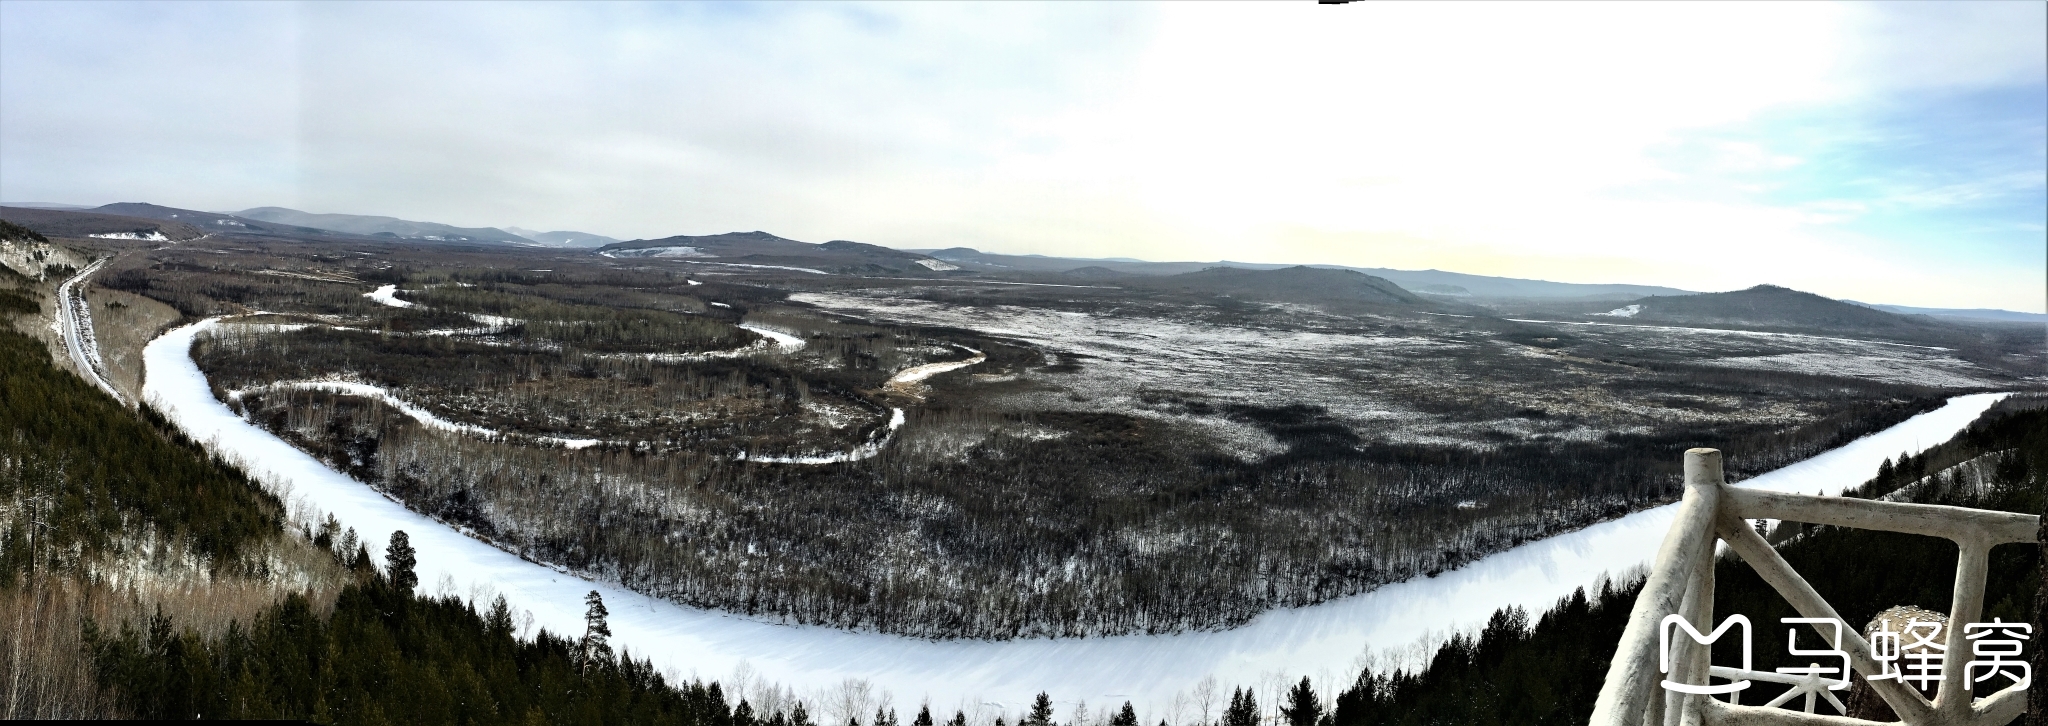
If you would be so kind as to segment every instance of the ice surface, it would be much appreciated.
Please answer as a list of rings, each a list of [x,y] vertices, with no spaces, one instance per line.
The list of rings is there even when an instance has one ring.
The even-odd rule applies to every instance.
[[[993,702],[1014,715],[1042,690],[1064,703],[1084,698],[1099,705],[1131,700],[1147,724],[1162,718],[1174,697],[1210,674],[1225,684],[1254,684],[1275,670],[1291,677],[1329,673],[1347,681],[1362,651],[1403,647],[1425,634],[1477,628],[1497,608],[1516,604],[1538,613],[1575,589],[1642,565],[1660,543],[1676,507],[1661,507],[1515,548],[1432,578],[1419,578],[1322,605],[1268,612],[1244,627],[1222,632],[1057,640],[939,642],[818,627],[777,625],[676,605],[529,562],[418,515],[243,420],[215,399],[189,353],[192,340],[211,320],[166,332],[145,349],[146,395],[185,431],[212,450],[241,462],[285,496],[331,513],[379,547],[394,528],[407,530],[417,551],[421,582],[450,578],[459,593],[474,587],[501,593],[553,632],[581,634],[584,592],[599,590],[609,606],[615,645],[685,674],[722,679],[744,661],[753,672],[808,694],[858,677],[894,694],[898,710],[913,709],[927,697],[936,709]],[[1740,486],[1804,493],[1834,493],[1868,479],[1883,459],[1945,441],[2003,395],[1979,394],[1951,399],[1947,405],[1820,456],[1747,481]]]

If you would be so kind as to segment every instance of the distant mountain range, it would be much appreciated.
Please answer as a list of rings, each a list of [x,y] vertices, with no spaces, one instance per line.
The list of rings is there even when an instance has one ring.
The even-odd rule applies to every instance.
[[[488,242],[532,246],[537,242],[497,228],[466,228],[430,222],[416,222],[392,217],[344,214],[317,214],[279,207],[258,207],[234,213],[238,217],[373,237],[385,237],[412,240],[458,242]]]
[[[1686,295],[1692,292],[1668,287],[1618,284],[1583,284],[1488,276],[1432,270],[1415,271],[1330,265],[1307,265],[1312,268],[1351,270],[1394,282],[1409,291],[1442,298],[1568,298],[1627,300],[1654,295]],[[1225,261],[1205,262],[1154,262],[1123,258],[1073,258],[985,253],[971,248],[959,247],[933,250],[912,250],[971,270],[1027,272],[1080,272],[1100,278],[1109,272],[1136,275],[1173,275],[1219,267],[1259,270],[1283,269],[1297,265]]]
[[[546,246],[568,248],[594,248],[621,242],[614,238],[596,234],[570,231],[560,231],[544,232],[514,227],[505,227],[504,230]]]
[[[921,254],[858,242],[839,240],[816,244],[792,240],[761,231],[699,236],[683,235],[651,240],[636,240],[605,245],[597,250],[596,254],[619,259],[672,258],[709,264],[751,266],[837,274],[911,274],[922,275],[959,270],[958,266]]]
[[[207,234],[265,234],[298,237],[343,236],[423,242],[474,243],[594,250],[611,258],[682,257],[727,264],[752,264],[810,269],[847,274],[904,274],[938,276],[984,273],[1019,273],[1080,282],[1179,276],[1218,268],[1269,271],[1295,268],[1351,271],[1394,284],[1403,293],[1452,303],[1486,300],[1639,301],[1644,321],[1664,317],[1695,319],[1713,308],[1721,318],[1737,313],[1723,299],[1675,288],[1648,285],[1567,283],[1440,271],[1235,262],[1149,261],[1126,258],[1075,258],[987,253],[972,248],[898,249],[842,240],[813,245],[760,231],[626,241],[591,233],[490,227],[470,228],[384,216],[310,213],[282,207],[259,207],[232,213],[201,212],[144,203],[116,203],[97,207],[29,201],[0,206],[0,216],[49,236],[160,232],[170,239],[189,239]],[[1930,308],[1831,300],[1816,295],[1809,297],[1863,310],[1946,319],[1997,322],[2048,323],[2048,315],[2004,310]],[[1757,296],[1796,292],[1768,285],[1742,292]],[[1813,301],[1787,298],[1770,305],[1787,304],[1815,313]],[[1209,273],[1219,285],[1239,284],[1228,273]],[[1828,314],[1848,324],[1857,319],[1855,314],[1836,310]],[[1701,298],[1691,309],[1671,301],[1685,297]],[[1291,279],[1307,284],[1312,276],[1295,273]]]
[[[2048,314],[2020,312],[1997,309],[1959,309],[1915,307],[1894,305],[1865,303],[1851,300],[1842,300],[1846,303],[1894,313],[1910,315],[1925,315],[1934,317],[1996,322],[2017,322],[2048,323]]]

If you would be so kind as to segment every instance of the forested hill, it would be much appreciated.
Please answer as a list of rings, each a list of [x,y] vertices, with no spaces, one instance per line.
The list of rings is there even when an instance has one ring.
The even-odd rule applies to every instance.
[[[1650,297],[1635,301],[1642,309],[1634,317],[1640,321],[1690,324],[1729,325],[1838,332],[1907,335],[1939,334],[1946,326],[1928,317],[1902,315],[1857,305],[1813,294],[1770,285],[1760,285],[1739,291],[1666,297]]]
[[[1586,723],[1642,581],[1581,593],[1534,617],[1517,609],[1497,612],[1481,635],[1451,639],[1422,669],[1361,673],[1334,701],[1333,726],[1417,726],[1432,724],[1543,726]],[[2004,401],[1950,441],[1917,455],[1886,463],[1875,478],[1844,496],[1889,496],[1892,500],[2040,514],[2048,500],[2048,397]],[[1955,575],[1956,546],[1936,538],[1787,522],[1769,534],[1786,560],[1856,628],[1886,608],[1905,603],[1946,612]],[[1982,620],[2043,622],[2036,590],[2042,577],[2037,546],[2008,545],[1993,549]],[[1799,616],[1746,564],[1727,554],[1716,565],[1715,613],[1743,614],[1759,625]],[[1759,670],[1789,665],[1781,630],[1761,626],[1752,641]],[[1744,695],[1744,703],[1761,704],[1779,693],[1782,687],[1761,684]],[[2010,683],[1995,678],[1979,686],[1979,697]],[[2030,648],[2036,672],[2040,673],[2039,649]]]
[[[83,237],[95,234],[111,234],[128,233],[146,235],[153,232],[159,233],[172,240],[187,240],[201,237],[206,232],[188,223],[120,215],[62,210],[9,207],[0,207],[0,218],[50,237]]]
[[[668,683],[644,662],[587,648],[582,634],[521,637],[506,602],[476,603],[413,594],[408,562],[390,561],[380,570],[351,532],[287,532],[280,504],[236,470],[173,432],[147,409],[134,413],[54,364],[39,341],[0,327],[0,617],[10,624],[0,637],[0,718],[284,718],[326,723],[735,724],[717,684]],[[339,590],[321,592],[319,571],[284,572],[296,549],[335,559]],[[176,574],[179,559],[200,568],[181,595],[165,595],[148,581]],[[286,595],[234,617],[234,601],[276,590]],[[144,573],[125,588],[108,585],[109,573]],[[316,580],[302,593],[282,581],[294,577]]]
[[[1436,305],[1385,279],[1354,271],[1297,266],[1273,270],[1255,270],[1232,267],[1214,267],[1196,272],[1131,282],[1150,287],[1272,301],[1315,303],[1341,302],[1434,309]]]

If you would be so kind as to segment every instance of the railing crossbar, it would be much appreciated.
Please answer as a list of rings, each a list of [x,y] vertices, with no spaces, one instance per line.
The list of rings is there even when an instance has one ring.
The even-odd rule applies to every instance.
[[[1843,714],[1849,709],[1817,679],[1710,665],[1710,648],[1683,635],[1673,642],[1669,674],[1661,673],[1660,627],[1667,616],[1677,612],[1698,627],[1712,628],[1716,542],[1724,542],[1804,617],[1842,620],[1837,612],[1749,525],[1749,519],[1773,519],[1941,537],[1958,543],[1957,574],[1947,633],[1948,654],[1970,652],[1961,625],[1980,617],[1990,548],[1999,544],[2036,542],[2040,517],[1956,507],[1809,496],[1727,488],[1722,476],[1720,451],[1694,448],[1685,457],[1685,491],[1676,517],[1656,556],[1655,565],[1635,604],[1590,721],[1597,726],[1694,726],[1871,725],[1867,720],[1811,713],[1819,696]],[[1973,699],[1964,669],[1951,662],[1933,702],[1899,680],[1867,680],[1882,671],[1860,629],[1845,627],[1838,645],[1877,695],[1909,726],[2001,726],[2024,712],[2026,702],[2023,690],[2011,687],[1982,699]],[[1724,703],[1706,695],[1665,691],[1659,680],[1706,686],[1713,677],[1791,684],[1795,687],[1761,707]],[[1800,695],[1806,696],[1806,713],[1776,707]],[[1811,626],[1826,639],[1835,635],[1834,626],[1816,623]]]

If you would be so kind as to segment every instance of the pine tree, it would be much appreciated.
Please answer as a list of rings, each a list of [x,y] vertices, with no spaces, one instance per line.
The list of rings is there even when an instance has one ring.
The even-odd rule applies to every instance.
[[[884,708],[878,706],[872,722],[872,726],[898,726],[897,718],[894,709],[889,709],[885,712]]]
[[[1005,721],[1000,715],[996,717],[994,722],[994,726],[1007,726]]]
[[[949,721],[948,726],[967,726],[967,718],[963,711],[956,710],[956,714],[951,721]]]
[[[1126,701],[1119,712],[1110,721],[1110,726],[1138,726],[1137,717],[1133,708],[1130,702]]]
[[[802,702],[798,701],[793,707],[790,722],[790,726],[815,726],[811,720]]]
[[[586,597],[586,632],[580,643],[579,655],[582,670],[587,673],[593,664],[609,664],[614,656],[608,641],[611,634],[608,624],[608,612],[598,591],[592,589]],[[807,722],[797,726],[809,726]],[[798,713],[802,714],[800,703]]]
[[[1259,726],[1259,713],[1254,694],[1240,688],[1234,690],[1230,707],[1225,713],[1224,726]]]
[[[1052,726],[1053,707],[1047,693],[1041,692],[1036,696],[1028,718],[1023,722],[1024,726]]]
[[[1281,706],[1281,711],[1290,726],[1315,726],[1323,713],[1323,708],[1308,679],[1305,675],[1300,683],[1288,692],[1288,704]]]
[[[416,553],[409,543],[409,536],[402,530],[396,530],[391,534],[387,550],[387,574],[393,587],[409,595],[418,584],[416,570]]]
[[[732,726],[756,726],[756,719],[751,705],[743,698],[733,712],[732,721]]]
[[[920,711],[914,721],[912,726],[934,726],[934,724],[928,704],[921,706]]]

